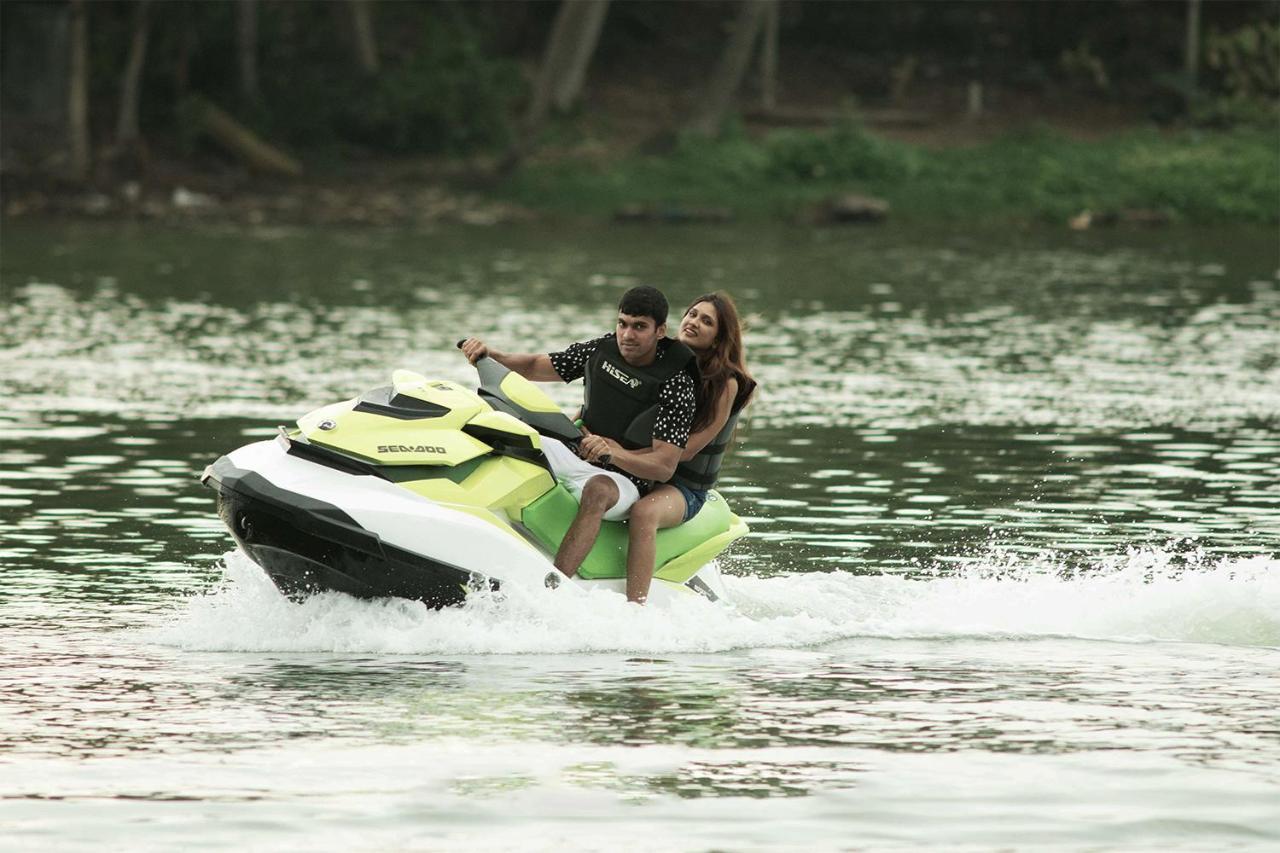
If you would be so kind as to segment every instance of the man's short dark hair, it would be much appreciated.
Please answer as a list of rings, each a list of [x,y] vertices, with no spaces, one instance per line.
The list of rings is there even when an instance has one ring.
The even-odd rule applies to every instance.
[[[656,327],[666,324],[669,309],[668,302],[664,294],[655,287],[644,285],[639,285],[631,288],[624,293],[618,305],[618,312],[632,316],[648,316],[654,319]]]

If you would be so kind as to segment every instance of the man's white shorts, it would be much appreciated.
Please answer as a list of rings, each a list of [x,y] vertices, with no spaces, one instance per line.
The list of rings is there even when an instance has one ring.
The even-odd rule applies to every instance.
[[[620,499],[604,515],[604,520],[617,521],[626,518],[631,507],[640,497],[637,486],[621,474],[603,469],[584,460],[562,442],[544,435],[541,439],[542,449],[549,462],[554,476],[580,501],[584,486],[594,476],[604,476],[613,480],[618,488]]]

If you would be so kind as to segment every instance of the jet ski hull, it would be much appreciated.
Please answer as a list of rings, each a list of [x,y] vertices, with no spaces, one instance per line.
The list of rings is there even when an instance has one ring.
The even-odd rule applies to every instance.
[[[206,473],[206,482],[216,488],[218,514],[243,551],[259,565],[282,593],[296,598],[326,590],[367,598],[394,596],[420,600],[436,608],[461,604],[468,590],[484,585],[496,589],[497,582],[445,562],[386,543],[362,527],[338,506],[277,487],[259,472],[237,468],[229,457],[223,456]]]

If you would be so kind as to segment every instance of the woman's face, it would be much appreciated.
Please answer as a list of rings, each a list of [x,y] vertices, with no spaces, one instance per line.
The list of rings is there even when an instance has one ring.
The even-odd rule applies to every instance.
[[[690,307],[681,321],[678,339],[695,351],[703,351],[711,349],[716,342],[719,326],[718,311],[712,302],[699,302]]]

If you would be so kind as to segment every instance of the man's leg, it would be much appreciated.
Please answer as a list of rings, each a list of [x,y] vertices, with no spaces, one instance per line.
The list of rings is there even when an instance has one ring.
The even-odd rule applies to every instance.
[[[646,601],[655,567],[656,541],[656,530],[675,526],[683,521],[686,505],[683,495],[672,486],[664,485],[657,488],[632,506],[629,521],[629,540],[627,564],[627,599],[641,604]]]
[[[597,538],[603,517],[619,501],[620,489],[610,476],[599,475],[593,477],[584,485],[580,499],[578,512],[561,543],[554,561],[554,566],[567,576],[574,576]]]

